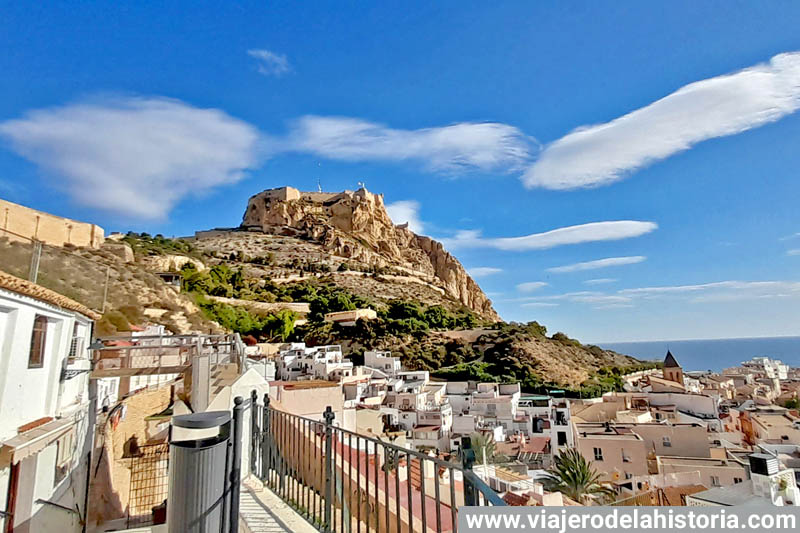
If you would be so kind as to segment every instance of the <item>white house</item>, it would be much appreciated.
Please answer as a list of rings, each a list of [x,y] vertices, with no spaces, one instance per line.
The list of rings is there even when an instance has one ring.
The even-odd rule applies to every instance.
[[[574,446],[573,432],[570,425],[570,411],[569,400],[562,398],[553,398],[549,396],[531,395],[521,396],[518,406],[519,410],[529,415],[532,421],[531,435],[542,433],[550,436],[551,448],[554,455],[565,449]]]
[[[307,348],[304,343],[292,343],[287,350],[280,352],[278,372],[282,380],[291,381],[295,380],[320,379],[332,381],[337,381],[353,375],[353,363],[343,357],[341,346],[337,345],[322,346]]]
[[[11,528],[16,532],[58,531],[63,532],[81,532],[81,520],[85,518],[89,455],[92,445],[95,410],[91,403],[89,373],[91,366],[89,348],[93,323],[100,316],[84,306],[46,288],[0,272],[0,510],[4,510],[7,530]]]
[[[371,369],[378,370],[387,377],[391,378],[396,377],[402,371],[401,359],[398,357],[393,357],[389,351],[365,351],[364,356],[364,366],[365,366]]]

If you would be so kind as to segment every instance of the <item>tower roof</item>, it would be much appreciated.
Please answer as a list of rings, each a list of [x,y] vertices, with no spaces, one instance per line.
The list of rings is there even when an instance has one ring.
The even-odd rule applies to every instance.
[[[674,367],[680,368],[680,365],[676,360],[669,350],[668,349],[664,362],[664,367],[671,367],[676,368]]]

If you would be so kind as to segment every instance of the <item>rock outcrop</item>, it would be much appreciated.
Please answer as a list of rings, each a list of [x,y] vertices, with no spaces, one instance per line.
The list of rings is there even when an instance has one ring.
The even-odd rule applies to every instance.
[[[179,271],[186,263],[192,263],[200,271],[207,269],[204,263],[194,258],[182,255],[168,254],[164,255],[146,256],[141,259],[143,266],[149,270],[155,272],[172,272]]]
[[[302,237],[316,241],[332,254],[370,265],[395,268],[408,274],[424,278],[444,290],[445,294],[486,319],[500,320],[488,298],[455,257],[448,253],[440,243],[428,237],[417,235],[403,225],[394,225],[385,208],[382,195],[373,194],[364,189],[334,193],[301,192],[290,187],[266,190],[251,197],[241,225],[242,229]]]

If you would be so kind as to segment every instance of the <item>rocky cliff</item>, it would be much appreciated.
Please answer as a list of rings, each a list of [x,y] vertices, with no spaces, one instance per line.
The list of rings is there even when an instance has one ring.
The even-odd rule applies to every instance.
[[[392,267],[409,275],[425,279],[443,290],[445,294],[486,319],[500,320],[488,298],[455,257],[446,251],[440,243],[428,237],[417,235],[403,225],[394,225],[385,208],[382,195],[373,194],[364,189],[334,193],[306,193],[288,187],[264,191],[251,197],[240,227],[248,230],[310,239],[322,245],[329,253],[363,263],[383,267]]]

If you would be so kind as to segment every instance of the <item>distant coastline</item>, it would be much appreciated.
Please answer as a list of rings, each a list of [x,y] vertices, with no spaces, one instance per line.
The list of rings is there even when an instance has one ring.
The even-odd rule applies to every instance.
[[[765,356],[775,359],[779,359],[791,366],[800,367],[800,336],[785,336],[783,337],[759,337],[719,339],[675,340],[599,343],[597,344],[602,347],[645,360],[662,360],[667,350],[670,350],[686,370],[707,370],[720,371],[725,368],[738,365],[742,362],[757,356]]]

